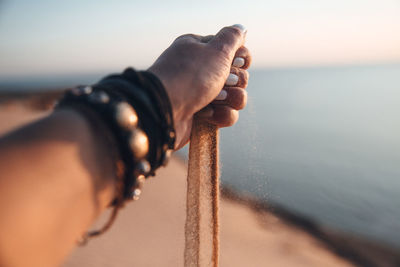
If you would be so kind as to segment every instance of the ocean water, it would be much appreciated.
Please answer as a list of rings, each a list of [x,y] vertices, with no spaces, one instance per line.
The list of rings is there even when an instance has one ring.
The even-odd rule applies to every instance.
[[[248,89],[249,100],[246,109],[241,112],[239,122],[233,127],[221,130],[222,182],[240,191],[253,195],[270,203],[276,203],[298,214],[312,219],[324,226],[387,243],[400,249],[400,65],[370,66],[266,70],[250,71],[250,81]],[[41,77],[21,79],[0,79],[0,89],[29,90],[40,88],[59,88],[95,82],[107,73],[100,74]]]
[[[222,181],[240,191],[247,192],[271,203],[277,203],[299,214],[310,218],[321,224],[353,234],[384,242],[400,248],[400,65],[279,70],[258,70],[252,72],[248,89],[249,99],[247,108],[241,112],[238,124],[232,128],[222,129],[221,136]]]

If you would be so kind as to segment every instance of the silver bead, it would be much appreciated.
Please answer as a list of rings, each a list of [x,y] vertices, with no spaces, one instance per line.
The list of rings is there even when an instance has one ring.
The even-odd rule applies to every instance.
[[[173,150],[171,149],[169,149],[165,151],[164,157],[162,163],[163,166],[166,166],[168,163],[171,157]]]
[[[140,195],[141,195],[143,185],[144,185],[145,180],[145,176],[141,174],[136,178],[136,181],[134,187],[132,189],[131,196],[132,200],[138,200]]]
[[[106,93],[102,91],[96,91],[98,92],[94,92],[89,96],[91,101],[100,103],[104,103],[105,104],[109,102],[110,98],[107,93]]]
[[[134,201],[138,200],[141,194],[141,189],[137,188],[136,189],[135,188],[131,194],[131,196],[132,200],[136,200]]]
[[[131,132],[130,141],[129,139],[130,145],[130,146],[134,154],[137,159],[140,159],[146,156],[148,152],[149,148],[149,143],[147,135],[141,130],[140,129],[136,129]]]
[[[148,162],[144,160],[140,161],[137,165],[137,169],[139,173],[145,175],[149,173],[151,169],[151,167],[149,163],[150,162]]]
[[[92,93],[93,90],[91,86],[78,86],[80,87],[73,88],[72,87],[71,92],[75,95],[79,96],[84,94],[88,94]]]
[[[91,86],[84,86],[86,87],[82,87],[81,89],[84,94],[88,94],[92,93],[93,90]]]
[[[138,117],[136,111],[129,104],[125,102],[120,102],[116,107],[116,118],[119,125],[128,130],[132,129],[137,126],[138,121]]]

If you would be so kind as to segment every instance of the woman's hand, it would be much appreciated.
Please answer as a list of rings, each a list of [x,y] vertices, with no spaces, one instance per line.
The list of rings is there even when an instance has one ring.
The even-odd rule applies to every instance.
[[[246,31],[242,25],[236,25],[229,27],[225,27],[214,36],[202,36],[189,34],[178,37],[173,43],[156,61],[148,70],[153,73],[162,81],[170,98],[173,109],[175,127],[177,135],[176,149],[182,148],[189,140],[194,114],[220,127],[232,126],[238,120],[238,111],[246,106],[247,96],[245,89],[248,82],[248,73],[246,69],[250,66],[251,58],[249,51],[244,46]]]

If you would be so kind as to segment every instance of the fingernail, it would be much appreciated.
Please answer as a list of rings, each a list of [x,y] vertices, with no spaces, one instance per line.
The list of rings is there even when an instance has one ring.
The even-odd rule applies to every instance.
[[[221,90],[221,91],[215,99],[216,100],[221,100],[219,101],[224,100],[227,98],[227,91],[225,90]]]
[[[247,31],[246,27],[241,24],[235,24],[231,26],[234,27],[235,27],[239,29],[244,33],[248,32]]]
[[[237,84],[239,79],[239,78],[236,74],[230,73],[227,79],[225,84],[229,86],[233,86]]]
[[[207,107],[198,112],[197,115],[200,118],[211,118],[213,116],[214,110],[211,106],[207,106]]]
[[[241,57],[236,57],[234,60],[232,65],[236,67],[241,67],[245,65],[245,59]]]

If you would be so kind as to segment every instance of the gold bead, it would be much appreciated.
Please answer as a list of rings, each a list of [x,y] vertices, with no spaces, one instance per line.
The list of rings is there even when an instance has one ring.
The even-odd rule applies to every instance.
[[[145,181],[145,176],[142,174],[138,175],[138,176],[136,180],[136,185],[138,188],[142,188],[143,185]]]
[[[130,146],[134,154],[137,159],[141,159],[147,155],[149,148],[149,143],[147,135],[141,130],[140,129],[136,129],[132,131],[129,142],[130,142]]]
[[[176,134],[175,136],[175,132],[170,130],[168,133],[170,138],[173,139],[171,138],[175,138]]]
[[[125,102],[122,102],[116,105],[116,117],[118,124],[124,128],[125,129],[130,130],[137,126],[138,121],[138,117],[136,111],[129,104]]]

